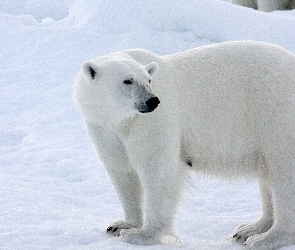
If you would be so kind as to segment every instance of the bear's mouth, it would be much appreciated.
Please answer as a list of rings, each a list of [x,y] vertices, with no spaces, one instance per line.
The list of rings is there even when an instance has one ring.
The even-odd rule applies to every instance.
[[[149,113],[153,112],[156,108],[157,107],[153,108],[150,108],[145,105],[142,105],[139,109],[138,107],[138,111],[141,113]]]
[[[139,110],[140,113],[150,113],[154,111],[155,110]]]

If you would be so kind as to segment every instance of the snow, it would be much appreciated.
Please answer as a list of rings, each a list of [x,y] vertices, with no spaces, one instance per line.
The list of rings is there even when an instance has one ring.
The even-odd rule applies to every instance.
[[[170,2],[154,0],[130,0],[126,1],[108,0],[63,0],[59,1],[41,0],[5,0],[0,2],[0,42],[1,46],[0,61],[0,182],[0,250],[77,249],[81,250],[100,249],[110,250],[131,249],[161,250],[180,249],[221,249],[245,249],[242,245],[226,240],[237,226],[259,218],[260,212],[258,184],[255,180],[240,180],[230,183],[193,175],[192,182],[188,185],[176,219],[176,231],[180,241],[170,237],[165,245],[142,247],[124,243],[104,232],[109,223],[122,218],[122,210],[114,190],[102,167],[96,158],[85,131],[82,119],[72,101],[72,87],[75,77],[83,62],[94,57],[118,50],[137,47],[147,49],[159,54],[173,53],[212,43],[235,40],[257,40],[277,44],[295,53],[295,10],[264,13],[231,4],[227,1],[215,0],[170,0]],[[281,249],[295,249],[295,246],[288,246]]]

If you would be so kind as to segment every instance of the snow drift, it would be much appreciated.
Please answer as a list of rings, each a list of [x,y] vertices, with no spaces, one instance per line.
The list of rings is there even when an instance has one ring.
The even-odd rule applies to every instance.
[[[0,61],[0,179],[1,183],[0,196],[0,248],[6,250],[67,249],[107,249],[111,250],[130,249],[180,249],[173,240],[169,246],[140,247],[122,243],[104,233],[104,229],[109,223],[122,217],[122,211],[116,195],[102,168],[98,163],[85,132],[82,120],[72,102],[72,87],[75,77],[83,62],[94,57],[114,51],[131,48],[144,48],[159,54],[173,53],[216,42],[235,40],[257,40],[277,44],[295,53],[295,10],[265,13],[233,5],[225,1],[213,0],[185,0],[157,1],[130,0],[126,1],[108,0],[62,0],[53,4],[50,0],[5,0],[0,2],[0,42],[1,46]],[[260,216],[258,188],[256,182],[244,181],[230,184],[193,177],[196,188],[188,184],[188,192],[178,214],[177,227],[178,235],[182,243],[182,249],[245,249],[241,246],[226,241],[226,237],[230,234],[235,226],[252,221]],[[294,249],[294,247],[287,247],[283,249]]]

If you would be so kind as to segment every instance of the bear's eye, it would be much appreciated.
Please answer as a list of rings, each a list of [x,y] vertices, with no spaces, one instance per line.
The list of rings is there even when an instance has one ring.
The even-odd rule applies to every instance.
[[[133,83],[133,79],[127,79],[126,81],[125,79],[123,83],[126,84],[132,84]]]
[[[149,80],[149,83],[151,83],[151,80]]]

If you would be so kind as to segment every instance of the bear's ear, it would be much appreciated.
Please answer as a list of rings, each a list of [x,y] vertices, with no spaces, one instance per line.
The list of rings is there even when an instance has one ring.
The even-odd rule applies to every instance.
[[[93,81],[93,80],[98,78],[100,74],[100,69],[95,63],[91,62],[85,62],[83,65],[83,72],[89,83]]]
[[[149,74],[149,75],[153,77],[157,72],[159,68],[158,64],[155,62],[151,62],[153,63],[150,63],[146,65],[145,64],[145,68]]]

